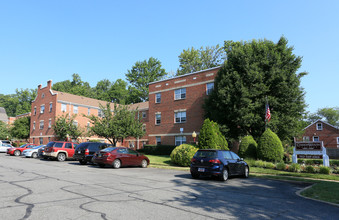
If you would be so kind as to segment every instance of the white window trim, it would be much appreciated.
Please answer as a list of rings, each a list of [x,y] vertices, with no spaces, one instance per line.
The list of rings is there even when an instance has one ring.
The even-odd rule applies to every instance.
[[[44,120],[40,120],[39,125],[39,129],[42,130],[44,129]],[[42,129],[41,127],[42,124]]]
[[[33,123],[33,130],[35,130],[36,124],[35,120]]]
[[[337,137],[337,143],[339,146],[339,137]]]
[[[211,93],[214,88],[214,82],[210,82],[212,83],[207,83],[206,86],[206,95],[210,95]],[[208,85],[210,85],[213,84],[212,88],[210,89],[209,90]]]
[[[174,116],[174,123],[178,124],[181,123],[186,123],[187,121],[187,115],[186,111],[175,111]],[[182,119],[184,117],[176,117],[178,113],[179,114],[181,115],[181,113],[185,113],[185,118],[184,116],[185,120],[184,122]],[[180,120],[178,123],[176,119],[179,118]]]
[[[52,119],[49,119],[48,129],[49,128],[53,127],[52,126]]]
[[[52,112],[53,108],[53,103],[51,101],[49,104],[49,112]]]
[[[142,118],[146,118],[147,116],[146,112],[144,110],[142,113]]]
[[[182,144],[188,143],[187,142],[186,136],[175,136],[175,142],[175,146],[178,146]],[[176,144],[177,142],[177,138],[182,138],[180,139],[182,140],[178,140],[178,143],[180,141],[180,144],[178,145]]]
[[[161,103],[161,93],[156,93],[155,96],[155,103]],[[158,94],[160,96],[159,99],[160,99],[158,102],[158,96],[157,98]]]
[[[161,123],[161,113],[155,113],[155,125],[160,125]],[[160,115],[160,123],[157,123],[157,115]]]
[[[315,140],[315,138],[317,138],[319,142],[319,139],[320,141],[319,136],[313,136],[312,140],[313,139],[314,142]]]
[[[186,88],[182,88],[174,90],[174,100],[181,100],[186,99],[187,92]],[[176,96],[176,91],[180,91],[180,96],[178,99]],[[182,94],[185,94],[185,97],[183,98],[182,99]],[[185,93],[182,93],[182,90],[185,90]]]
[[[156,143],[157,145],[161,145],[161,136],[156,136]],[[158,143],[158,139],[160,139],[159,144]]]
[[[323,130],[323,124],[321,123],[317,123],[316,126],[316,130]],[[318,126],[318,125],[321,125],[319,129]]]
[[[73,107],[73,112],[74,114],[78,114],[78,107],[79,106],[75,105]]]
[[[67,104],[65,104],[61,103],[61,112],[66,112],[67,110]],[[63,109],[63,107],[64,107],[64,108]]]
[[[40,106],[40,114],[43,114],[45,111],[45,105],[44,104]]]

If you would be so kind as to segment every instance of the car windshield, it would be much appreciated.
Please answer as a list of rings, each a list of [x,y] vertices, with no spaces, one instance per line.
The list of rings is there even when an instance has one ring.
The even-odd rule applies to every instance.
[[[217,157],[217,152],[215,151],[198,151],[194,156],[194,157],[205,158],[213,158]]]
[[[106,148],[100,151],[106,152],[110,152],[116,149],[116,147],[108,147],[110,148]]]
[[[32,148],[33,149],[38,149],[43,146],[37,146]]]

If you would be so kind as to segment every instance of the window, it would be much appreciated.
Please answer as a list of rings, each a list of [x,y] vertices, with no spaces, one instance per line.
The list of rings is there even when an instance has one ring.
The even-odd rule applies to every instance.
[[[146,131],[146,124],[143,124],[142,127],[142,129],[145,133]]]
[[[322,123],[317,123],[316,128],[318,130],[323,130],[323,128]]]
[[[309,136],[303,136],[303,140],[304,142],[309,141],[310,141],[310,140]]]
[[[74,124],[77,128],[78,126],[78,122],[77,121],[73,121],[73,126]]]
[[[161,145],[161,137],[160,136],[156,136],[156,143],[157,145]]]
[[[175,123],[182,123],[186,122],[186,111],[183,111],[179,112],[175,112]]]
[[[44,122],[45,121],[41,120],[39,126],[40,131],[41,130],[44,129]]]
[[[224,159],[232,159],[232,157],[230,151],[222,151],[222,156],[223,154]]]
[[[185,99],[186,97],[186,88],[181,88],[183,89],[179,89],[175,90],[175,100]]]
[[[35,138],[33,138],[33,145],[35,142]]]
[[[48,142],[51,142],[51,138],[49,136],[48,138]]]
[[[49,128],[53,127],[52,126],[52,119],[49,119],[48,129]]]
[[[52,112],[53,106],[52,102],[51,104],[50,102],[49,108],[49,112]]]
[[[88,108],[88,117],[90,114],[90,108]]]
[[[339,137],[337,137],[337,144],[339,144]]]
[[[175,139],[175,145],[178,146],[182,144],[185,144],[186,142],[186,136],[176,136]]]
[[[210,95],[212,91],[214,88],[214,83],[213,82],[211,83],[207,83],[206,86],[206,94],[209,95]]]
[[[33,130],[35,130],[35,128],[36,122],[34,120],[33,125]]]
[[[43,94],[42,92],[42,98],[46,97],[45,96],[44,92]]]
[[[43,138],[41,136],[39,139],[39,144],[42,145],[43,143]]]
[[[65,146],[65,148],[72,149],[72,144],[70,143],[66,143]]]
[[[229,151],[231,154],[233,158],[233,159],[238,160],[240,160],[240,157],[233,152],[231,151]]]
[[[319,141],[319,137],[317,136],[313,136],[313,141]]]
[[[43,114],[45,110],[45,105],[41,105],[40,109],[40,113]]]
[[[90,131],[90,122],[87,122],[87,131]]]
[[[161,93],[157,93],[156,96],[155,104],[156,103],[160,103],[161,101]]]
[[[61,110],[62,112],[66,112],[67,108],[67,105],[65,104],[61,104]]]
[[[145,111],[143,111],[142,114],[142,118],[146,118],[146,116],[147,116]]]
[[[155,121],[156,119],[155,124],[158,125],[161,123],[161,113],[156,113],[155,117],[156,115],[155,119]]]
[[[78,114],[78,106],[75,106],[74,104],[73,108],[73,112],[74,114]]]
[[[36,105],[34,108],[34,115],[36,115]]]

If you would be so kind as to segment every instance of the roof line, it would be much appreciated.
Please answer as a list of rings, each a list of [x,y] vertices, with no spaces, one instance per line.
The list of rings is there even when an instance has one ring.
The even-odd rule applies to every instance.
[[[304,130],[308,128],[314,124],[318,122],[321,122],[330,126],[336,129],[339,129],[339,128],[335,127],[335,126],[323,121],[320,119],[317,120],[306,127],[305,126]]]
[[[182,75],[167,79],[160,80],[158,81],[150,82],[149,85],[152,84],[161,82],[174,79],[183,77],[195,74],[202,72],[203,72],[219,68],[223,67],[222,66],[219,66],[211,68],[198,71],[190,73],[189,73]]]

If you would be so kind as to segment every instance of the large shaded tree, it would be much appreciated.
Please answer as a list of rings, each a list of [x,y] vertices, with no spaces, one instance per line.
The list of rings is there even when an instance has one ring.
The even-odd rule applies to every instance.
[[[310,114],[308,115],[306,120],[307,120],[308,123],[312,123],[319,119],[323,120],[328,123],[334,126],[339,126],[339,107],[332,107],[334,108],[327,107],[329,108],[324,108],[318,109],[316,113]]]
[[[222,126],[227,138],[238,140],[241,137],[250,134],[256,139],[260,137],[265,128],[265,109],[266,99],[268,100],[272,117],[269,127],[283,140],[288,140],[298,133],[301,128],[301,122],[302,116],[305,111],[304,91],[300,86],[300,79],[307,73],[296,73],[301,65],[302,58],[293,54],[293,47],[288,47],[286,38],[281,37],[277,43],[267,40],[254,40],[250,42],[239,42],[225,41],[225,48],[227,55],[225,63],[220,70],[215,80],[215,85],[212,93],[208,98],[204,106],[207,117],[215,121]]]
[[[30,134],[30,117],[21,117],[23,118],[19,118],[14,121],[13,127],[11,127],[10,131],[12,136],[18,139],[28,139]]]
[[[2,121],[0,121],[0,139],[2,140],[11,139],[10,130],[8,127],[8,125]]]
[[[127,137],[141,137],[145,134],[142,128],[142,123],[137,116],[136,111],[132,110],[128,110],[126,106],[119,105],[115,105],[113,110],[111,106],[108,102],[106,106],[99,106],[103,114],[102,117],[93,115],[87,116],[83,115],[88,118],[89,118],[92,124],[91,131],[95,134],[106,139],[114,146],[116,146],[116,144],[120,139],[121,143]]]
[[[149,92],[148,87],[149,83],[159,80],[163,79],[166,75],[166,71],[162,68],[161,63],[158,59],[152,57],[147,60],[146,60],[139,62],[139,61],[135,63],[135,64],[130,71],[129,69],[126,75],[127,81],[136,89],[141,100],[142,101],[147,101],[148,99]]]
[[[176,76],[181,75],[198,71],[214,67],[219,66],[224,62],[225,58],[225,50],[221,47],[218,45],[210,47],[201,47],[200,49],[196,49],[193,47],[186,50],[183,50],[179,56],[179,63],[180,63]]]
[[[63,81],[55,83],[52,87],[52,89],[57,91],[64,92],[76,95],[88,97],[93,98],[95,98],[95,95],[93,90],[88,82],[82,81],[80,75],[76,73],[75,72],[72,76],[72,81],[68,80]]]
[[[31,111],[31,102],[36,98],[37,90],[29,89],[16,89],[16,93],[15,94],[7,95],[0,94],[0,107],[4,107],[6,110],[7,115],[13,117],[22,114],[27,113]]]

